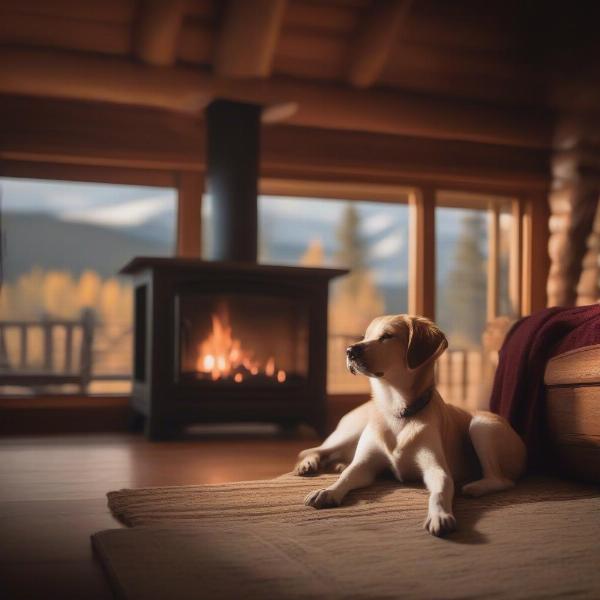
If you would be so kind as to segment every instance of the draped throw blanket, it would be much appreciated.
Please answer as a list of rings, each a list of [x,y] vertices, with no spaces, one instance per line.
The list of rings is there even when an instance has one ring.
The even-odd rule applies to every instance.
[[[528,448],[530,469],[546,468],[550,454],[544,438],[545,405],[544,388],[544,372],[548,359],[571,350],[600,343],[600,304],[580,307],[555,307],[546,309],[518,321],[509,331],[499,354],[499,364],[495,376],[490,403],[490,410],[506,418],[523,438]]]

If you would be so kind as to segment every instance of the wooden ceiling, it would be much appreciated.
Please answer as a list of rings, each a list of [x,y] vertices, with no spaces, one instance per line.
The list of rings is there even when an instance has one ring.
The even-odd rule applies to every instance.
[[[594,31],[597,9],[589,9],[588,3],[562,3],[516,0],[494,1],[462,0],[3,0],[0,9],[0,93],[106,101],[197,112],[216,96],[264,103],[268,108],[267,119],[285,121],[295,125],[427,136],[522,145],[549,144],[553,111],[577,108],[594,111],[600,103],[600,80],[594,58],[600,56],[599,36]]]

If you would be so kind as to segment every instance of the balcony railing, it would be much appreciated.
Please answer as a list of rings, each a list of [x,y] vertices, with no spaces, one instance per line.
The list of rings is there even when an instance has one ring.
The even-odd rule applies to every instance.
[[[79,392],[128,393],[131,376],[132,352],[132,327],[128,324],[98,324],[90,313],[83,312],[80,320],[0,321],[0,386],[16,386],[37,392],[48,386],[76,385]],[[463,350],[448,350],[439,359],[436,368],[437,386],[446,401],[470,409],[477,407],[482,382],[483,364],[481,351]],[[367,394],[370,390],[368,379],[351,375],[346,368],[345,350],[348,345],[355,343],[360,336],[349,334],[331,334],[328,339],[328,393],[333,394]]]
[[[111,328],[98,324],[92,310],[84,310],[78,320],[57,319],[46,317],[36,320],[0,320],[0,386],[4,390],[15,388],[36,393],[44,392],[48,389],[63,392],[75,390],[79,393],[88,394],[92,385],[101,382],[127,382],[131,377],[131,326],[117,327],[117,335],[111,335]]]

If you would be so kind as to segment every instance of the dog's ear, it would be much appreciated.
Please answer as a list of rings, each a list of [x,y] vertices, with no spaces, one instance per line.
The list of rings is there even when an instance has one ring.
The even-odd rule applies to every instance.
[[[419,368],[433,361],[444,352],[448,345],[447,339],[442,331],[432,322],[422,317],[412,317],[408,320],[409,328],[409,336],[406,357],[407,367],[412,370]]]

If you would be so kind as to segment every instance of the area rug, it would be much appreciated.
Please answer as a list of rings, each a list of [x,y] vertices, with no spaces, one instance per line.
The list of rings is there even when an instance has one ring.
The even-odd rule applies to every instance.
[[[118,595],[126,599],[251,598],[467,598],[600,597],[600,489],[557,480],[530,479],[511,491],[479,499],[456,498],[455,508],[460,530],[445,539],[433,538],[421,528],[427,509],[427,493],[422,488],[402,486],[392,481],[383,481],[368,489],[354,492],[341,508],[318,511],[302,505],[303,496],[310,490],[327,485],[333,476],[304,479],[287,476],[278,479],[211,486],[196,486],[117,491],[109,494],[109,505],[115,516],[134,528],[101,532],[93,535],[93,543]]]

